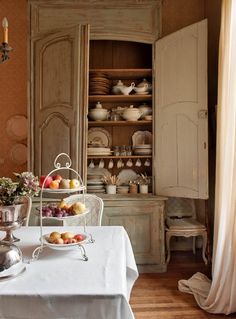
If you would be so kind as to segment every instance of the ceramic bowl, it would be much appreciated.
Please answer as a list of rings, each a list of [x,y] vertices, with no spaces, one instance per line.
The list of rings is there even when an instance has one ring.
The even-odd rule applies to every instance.
[[[146,82],[143,86],[139,87],[135,87],[132,89],[136,92],[135,93],[139,94],[143,94],[146,93],[147,95],[148,91],[148,85]]]
[[[108,110],[104,109],[95,109],[97,108],[90,110],[88,114],[91,119],[95,121],[102,121],[107,119],[108,114]]]
[[[124,85],[122,81],[120,80],[119,80],[116,85],[115,84],[112,88],[112,93],[116,95],[118,95],[122,94],[121,89],[123,86],[124,88]]]
[[[134,108],[132,104],[130,107],[125,109],[122,114],[122,116],[125,120],[130,121],[136,121],[141,117],[141,113],[139,109],[138,108]]]

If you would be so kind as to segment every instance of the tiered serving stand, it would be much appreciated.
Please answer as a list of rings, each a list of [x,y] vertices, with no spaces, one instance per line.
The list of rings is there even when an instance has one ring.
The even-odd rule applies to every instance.
[[[82,254],[83,260],[87,261],[88,259],[85,249],[83,245],[86,241],[87,242],[93,243],[94,241],[92,234],[89,234],[86,229],[86,216],[89,212],[87,208],[84,213],[77,215],[70,216],[64,217],[44,217],[42,212],[43,206],[43,195],[47,193],[54,194],[67,194],[78,193],[82,194],[82,200],[85,205],[85,200],[84,193],[86,189],[81,178],[80,174],[75,170],[71,168],[72,162],[68,154],[64,153],[60,153],[54,160],[54,168],[46,177],[42,185],[40,195],[40,209],[39,213],[40,219],[40,246],[35,249],[32,254],[32,260],[37,260],[45,247],[48,247],[55,250],[60,250],[65,251],[74,249],[79,248]],[[80,242],[69,244],[53,244],[47,241],[48,234],[43,234],[43,218],[58,220],[67,220],[71,218],[75,219],[76,218],[78,219],[83,218],[84,224],[84,232],[85,240]],[[67,170],[73,172],[76,176],[78,180],[80,185],[78,188],[68,189],[51,189],[45,188],[46,179],[50,176],[62,170],[64,171]],[[63,157],[65,158],[65,165],[62,165],[59,160],[59,159]]]

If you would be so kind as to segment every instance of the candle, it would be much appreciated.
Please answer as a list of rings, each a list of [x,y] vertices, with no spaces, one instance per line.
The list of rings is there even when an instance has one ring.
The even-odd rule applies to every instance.
[[[2,19],[3,33],[3,43],[8,43],[8,21],[6,17],[4,17],[3,21]]]

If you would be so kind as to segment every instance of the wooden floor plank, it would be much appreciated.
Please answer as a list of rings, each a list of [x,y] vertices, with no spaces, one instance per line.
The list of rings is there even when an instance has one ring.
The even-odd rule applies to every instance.
[[[227,315],[220,314],[216,315],[208,313],[200,308],[197,304],[193,296],[189,294],[183,293],[178,290],[178,281],[181,279],[188,279],[197,272],[201,272],[205,274],[210,278],[211,274],[211,267],[204,264],[202,260],[199,251],[195,256],[190,252],[176,252],[171,254],[171,260],[166,273],[144,274],[140,274],[133,288],[131,296],[130,303],[136,319],[227,319],[236,318],[236,314]]]

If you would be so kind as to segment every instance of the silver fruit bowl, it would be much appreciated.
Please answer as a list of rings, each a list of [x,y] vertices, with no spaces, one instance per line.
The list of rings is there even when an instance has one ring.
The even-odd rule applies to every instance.
[[[21,227],[26,217],[26,204],[16,204],[18,205],[4,206],[0,206],[0,230],[7,232],[5,238],[0,241],[2,242],[6,242],[10,243],[15,242],[20,240],[14,236],[12,232],[16,229]]]
[[[25,271],[25,267],[23,263],[21,250],[16,246],[12,244],[9,244],[0,242],[0,280],[4,280],[9,279],[15,277],[19,275]]]

